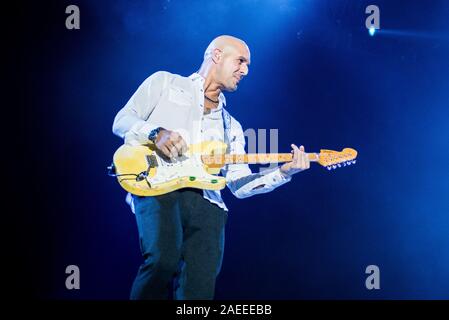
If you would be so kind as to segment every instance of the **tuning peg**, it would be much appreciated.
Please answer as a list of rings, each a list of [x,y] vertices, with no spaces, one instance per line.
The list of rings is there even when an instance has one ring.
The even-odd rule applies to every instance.
[[[341,165],[339,162],[337,165],[340,169]]]
[[[343,162],[343,163],[344,168],[347,164],[346,162]]]
[[[335,169],[338,167],[336,165],[332,165],[332,168]]]
[[[325,167],[328,169],[326,170],[330,170],[328,171],[332,170],[332,167],[330,166]]]

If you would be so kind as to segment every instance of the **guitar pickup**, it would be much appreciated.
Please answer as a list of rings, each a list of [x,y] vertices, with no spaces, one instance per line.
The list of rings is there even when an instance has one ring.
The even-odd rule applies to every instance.
[[[154,168],[158,166],[157,160],[155,155],[146,155],[146,160],[149,167],[150,168]]]

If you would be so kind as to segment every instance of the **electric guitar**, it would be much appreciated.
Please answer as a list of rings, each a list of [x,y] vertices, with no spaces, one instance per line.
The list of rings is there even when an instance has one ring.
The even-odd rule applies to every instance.
[[[289,153],[261,154],[246,154],[238,155],[225,153],[227,145],[219,141],[208,141],[197,144],[190,145],[186,153],[175,159],[168,159],[157,150],[153,144],[134,146],[124,144],[115,151],[113,158],[113,163],[109,168],[109,174],[116,177],[123,189],[133,194],[141,196],[153,196],[165,194],[175,190],[188,187],[211,190],[219,190],[224,188],[226,184],[225,178],[217,175],[226,164],[248,163],[253,164],[279,163],[292,161],[293,154]],[[330,170],[356,163],[357,151],[350,148],[345,148],[340,152],[329,150],[320,150],[320,153],[306,153],[311,162],[316,162]]]

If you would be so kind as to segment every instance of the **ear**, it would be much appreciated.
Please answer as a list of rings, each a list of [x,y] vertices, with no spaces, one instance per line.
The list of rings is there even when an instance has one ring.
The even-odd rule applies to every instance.
[[[222,51],[220,49],[216,48],[213,50],[212,59],[215,64],[216,64],[221,60],[222,56]]]

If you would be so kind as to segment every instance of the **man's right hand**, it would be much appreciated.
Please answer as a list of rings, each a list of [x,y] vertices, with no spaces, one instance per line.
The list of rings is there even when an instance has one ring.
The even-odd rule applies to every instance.
[[[175,158],[184,154],[187,150],[187,145],[181,135],[176,132],[164,129],[161,129],[158,134],[155,140],[155,144],[157,149],[161,151],[166,157],[171,158]]]

